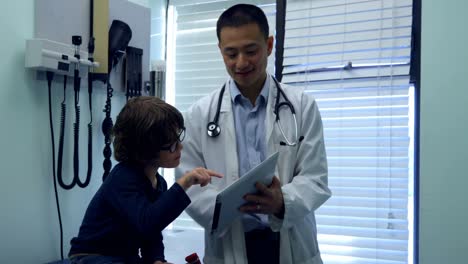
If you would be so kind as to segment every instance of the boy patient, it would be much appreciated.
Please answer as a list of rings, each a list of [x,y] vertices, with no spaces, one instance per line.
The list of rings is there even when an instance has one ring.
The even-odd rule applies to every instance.
[[[114,155],[118,163],[114,167],[92,199],[87,209],[77,237],[72,238],[69,256],[72,264],[123,263],[159,264],[168,263],[165,258],[162,231],[166,226],[176,219],[191,202],[185,191],[193,185],[198,184],[202,187],[210,183],[211,177],[223,177],[219,173],[203,168],[196,168],[187,172],[168,189],[166,181],[158,172],[158,168],[174,168],[179,165],[182,147],[181,143],[185,135],[184,119],[176,108],[155,97],[141,96],[129,100],[119,114],[112,132]]]

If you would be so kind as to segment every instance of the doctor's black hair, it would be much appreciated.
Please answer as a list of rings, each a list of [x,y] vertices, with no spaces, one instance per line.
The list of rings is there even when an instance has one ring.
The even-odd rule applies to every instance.
[[[162,146],[174,143],[178,140],[178,130],[184,128],[184,120],[182,114],[173,106],[156,97],[148,96],[141,96],[130,99],[118,114],[116,122],[112,130],[114,153],[115,159],[120,162],[143,163],[151,162],[159,158],[159,152]]]
[[[238,4],[232,6],[223,12],[219,18],[218,18],[216,30],[218,41],[220,41],[220,37],[221,31],[224,27],[238,27],[243,26],[249,24],[258,24],[259,28],[265,39],[269,38],[269,27],[267,18],[265,14],[262,9],[254,5],[248,4]]]

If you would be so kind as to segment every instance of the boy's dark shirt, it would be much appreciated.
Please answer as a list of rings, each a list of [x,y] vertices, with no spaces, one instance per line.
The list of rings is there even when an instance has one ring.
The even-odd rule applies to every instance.
[[[190,203],[190,199],[182,188],[176,182],[168,191],[166,181],[157,173],[157,189],[153,188],[149,179],[144,175],[143,170],[126,163],[119,163],[114,167],[89,204],[79,231],[79,235],[71,240],[71,247],[69,255],[84,253],[123,257],[130,263],[140,262],[138,255],[140,248],[143,263],[153,263],[157,260],[165,262],[162,230],[179,216]]]

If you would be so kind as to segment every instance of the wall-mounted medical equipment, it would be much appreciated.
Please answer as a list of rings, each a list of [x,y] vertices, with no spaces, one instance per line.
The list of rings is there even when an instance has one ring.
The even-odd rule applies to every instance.
[[[139,95],[145,82],[149,82],[149,54],[151,21],[150,16],[150,9],[126,0],[34,0],[34,37],[26,41],[25,62],[27,68],[38,71],[36,77],[40,82],[46,77],[49,94],[49,116],[52,144],[52,163],[55,195],[60,226],[60,244],[61,254],[63,260],[63,235],[57,187],[57,181],[62,188],[69,189],[76,185],[84,187],[89,183],[92,172],[93,155],[92,140],[93,106],[104,109],[105,118],[102,126],[102,130],[105,136],[104,160],[104,176],[108,173],[111,167],[110,131],[112,127],[111,98],[113,93],[121,96],[125,93]],[[80,139],[79,135],[81,116],[80,94],[87,84],[88,90],[88,102],[90,116],[88,126],[88,169],[85,178],[79,177],[80,165],[78,157],[80,153]],[[66,131],[73,126],[67,124],[67,109],[66,104],[67,86],[69,79],[73,79],[74,107],[73,138],[73,176],[64,180],[62,176],[68,176],[65,159],[66,155]],[[63,81],[63,99],[61,104],[60,133],[57,164],[55,164],[56,158],[53,125],[53,113],[51,88],[55,83],[53,79]],[[107,98],[96,106],[96,97],[92,100],[93,88],[107,88]],[[116,32],[122,35],[112,37],[114,33],[110,30],[114,21],[121,21],[124,29]],[[132,64],[131,68],[136,67],[136,72],[128,68],[124,71],[127,60]],[[139,29],[129,35],[130,28]],[[96,80],[102,81],[102,85],[97,85]],[[127,40],[123,41],[114,41],[122,38]],[[127,51],[128,45],[134,48]],[[118,104],[116,108],[120,108],[123,104]]]
[[[142,95],[143,82],[142,79],[142,62],[143,50],[139,48],[129,46],[126,48],[125,65],[125,76],[126,96],[127,100],[130,98],[140,96]]]
[[[149,93],[151,96],[155,96],[163,100],[165,100],[166,92],[165,92],[166,70],[166,66],[165,61],[161,60],[156,60],[152,62],[152,69],[150,73],[150,88]]]
[[[109,40],[109,58],[107,96],[106,105],[104,109],[106,117],[102,125],[102,129],[105,138],[104,141],[105,145],[103,153],[104,155],[103,167],[104,171],[102,176],[103,180],[107,177],[112,167],[112,163],[111,159],[112,153],[110,137],[110,132],[112,128],[111,109],[111,101],[112,93],[115,92],[126,94],[127,98],[133,96],[133,91],[137,92],[142,91],[143,84],[149,80],[149,60],[150,26],[151,22],[150,15],[150,9],[126,0],[105,0],[108,1],[109,22],[110,28],[108,36]],[[130,69],[128,63],[135,66],[141,74],[141,81],[133,82],[134,77],[133,73],[133,69]],[[129,41],[124,45],[117,47],[115,40],[124,38],[130,36]],[[115,21],[119,21],[126,24],[129,30],[122,30],[127,27],[122,25],[118,26],[119,22]],[[115,56],[119,56],[118,62],[115,64]],[[126,47],[132,47],[137,50],[129,49]],[[131,36],[127,33],[131,30]]]
[[[113,122],[111,116],[111,100],[114,90],[111,83],[111,77],[112,69],[116,67],[121,59],[124,55],[132,36],[132,31],[129,26],[125,22],[118,20],[114,20],[111,25],[109,32],[109,64],[107,88],[107,97],[104,109],[105,114],[105,118],[102,123],[102,131],[104,135],[104,141],[105,145],[103,151],[104,158],[103,165],[104,171],[102,176],[103,182],[110,172],[112,166],[111,155],[112,157],[111,140],[111,131],[113,126]]]
[[[75,64],[73,78],[75,114],[75,122],[73,126],[74,149],[73,154],[73,172],[74,170],[72,181],[68,184],[64,182],[62,175],[63,155],[63,151],[65,135],[66,113],[66,97],[67,75],[64,76],[64,82],[63,86],[64,90],[64,97],[61,106],[61,115],[60,132],[57,165],[57,179],[60,186],[65,189],[71,189],[76,185],[83,188],[89,184],[92,170],[92,128],[91,121],[88,125],[88,169],[85,181],[81,182],[79,175],[79,133],[80,117],[79,94],[81,84],[80,71],[79,66]],[[77,59],[81,59],[80,54],[80,46],[82,41],[81,36],[72,36],[72,42],[75,47],[74,57]],[[90,115],[92,121],[92,115],[91,100],[89,103]],[[51,82],[48,86],[50,91]]]
[[[27,46],[27,67],[43,71],[51,71],[62,75],[73,76],[75,94],[80,93],[78,87],[84,84],[78,81],[87,77],[88,89],[91,95],[94,80],[100,80],[105,84],[107,95],[103,106],[105,118],[102,124],[102,130],[105,139],[104,144],[103,179],[107,176],[112,166],[111,159],[112,155],[110,133],[112,126],[111,98],[116,94],[124,95],[128,98],[146,93],[148,89],[143,89],[144,83],[150,83],[149,72],[149,57],[150,29],[151,21],[149,8],[124,0],[35,0],[35,39],[28,41]],[[85,48],[79,48],[77,60],[74,50],[77,47],[70,44],[71,35],[80,35],[82,44],[88,44],[88,53]],[[75,67],[73,62],[79,62],[79,78],[75,78]],[[79,131],[78,115],[75,114],[75,121],[74,130]],[[75,157],[73,165],[75,171],[79,170],[79,164]],[[80,113],[77,99],[75,105],[75,113]],[[74,136],[74,142],[79,150],[76,136]],[[138,28],[136,32],[131,32],[130,28]],[[92,116],[88,128],[92,126]],[[88,157],[93,157],[91,152]]]
[[[88,68],[98,67],[100,62],[90,61],[87,59],[88,55],[87,51],[80,50],[78,54],[80,58],[76,58],[73,45],[69,45],[46,39],[30,39],[26,41],[25,67],[41,71],[51,71],[58,74],[73,76],[75,66],[79,65],[79,69],[82,76],[86,73]]]
[[[34,70],[47,72],[48,85],[51,86],[54,74],[63,75],[64,98],[61,104],[61,117],[59,145],[57,164],[57,179],[60,186],[65,189],[70,189],[77,185],[83,188],[89,184],[92,170],[92,122],[88,123],[88,171],[85,180],[82,182],[79,177],[79,138],[80,116],[79,95],[81,84],[81,79],[87,76],[92,69],[99,66],[99,62],[94,61],[91,54],[80,49],[82,42],[82,36],[74,35],[71,40],[71,45],[45,39],[30,39],[26,41],[25,62],[25,66]],[[66,117],[66,89],[68,76],[72,76],[73,80],[75,108],[75,121],[73,125],[74,142],[73,159],[73,177],[71,183],[65,183],[62,176],[64,136]],[[88,86],[89,98],[91,98],[92,87],[89,81]],[[91,121],[92,119],[92,105],[90,99],[89,103]]]

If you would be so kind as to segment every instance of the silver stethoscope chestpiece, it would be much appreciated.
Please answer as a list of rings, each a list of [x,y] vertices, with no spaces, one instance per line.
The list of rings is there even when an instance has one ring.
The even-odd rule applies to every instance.
[[[220,126],[218,125],[214,122],[209,122],[207,126],[207,133],[209,137],[217,137],[220,133]]]

